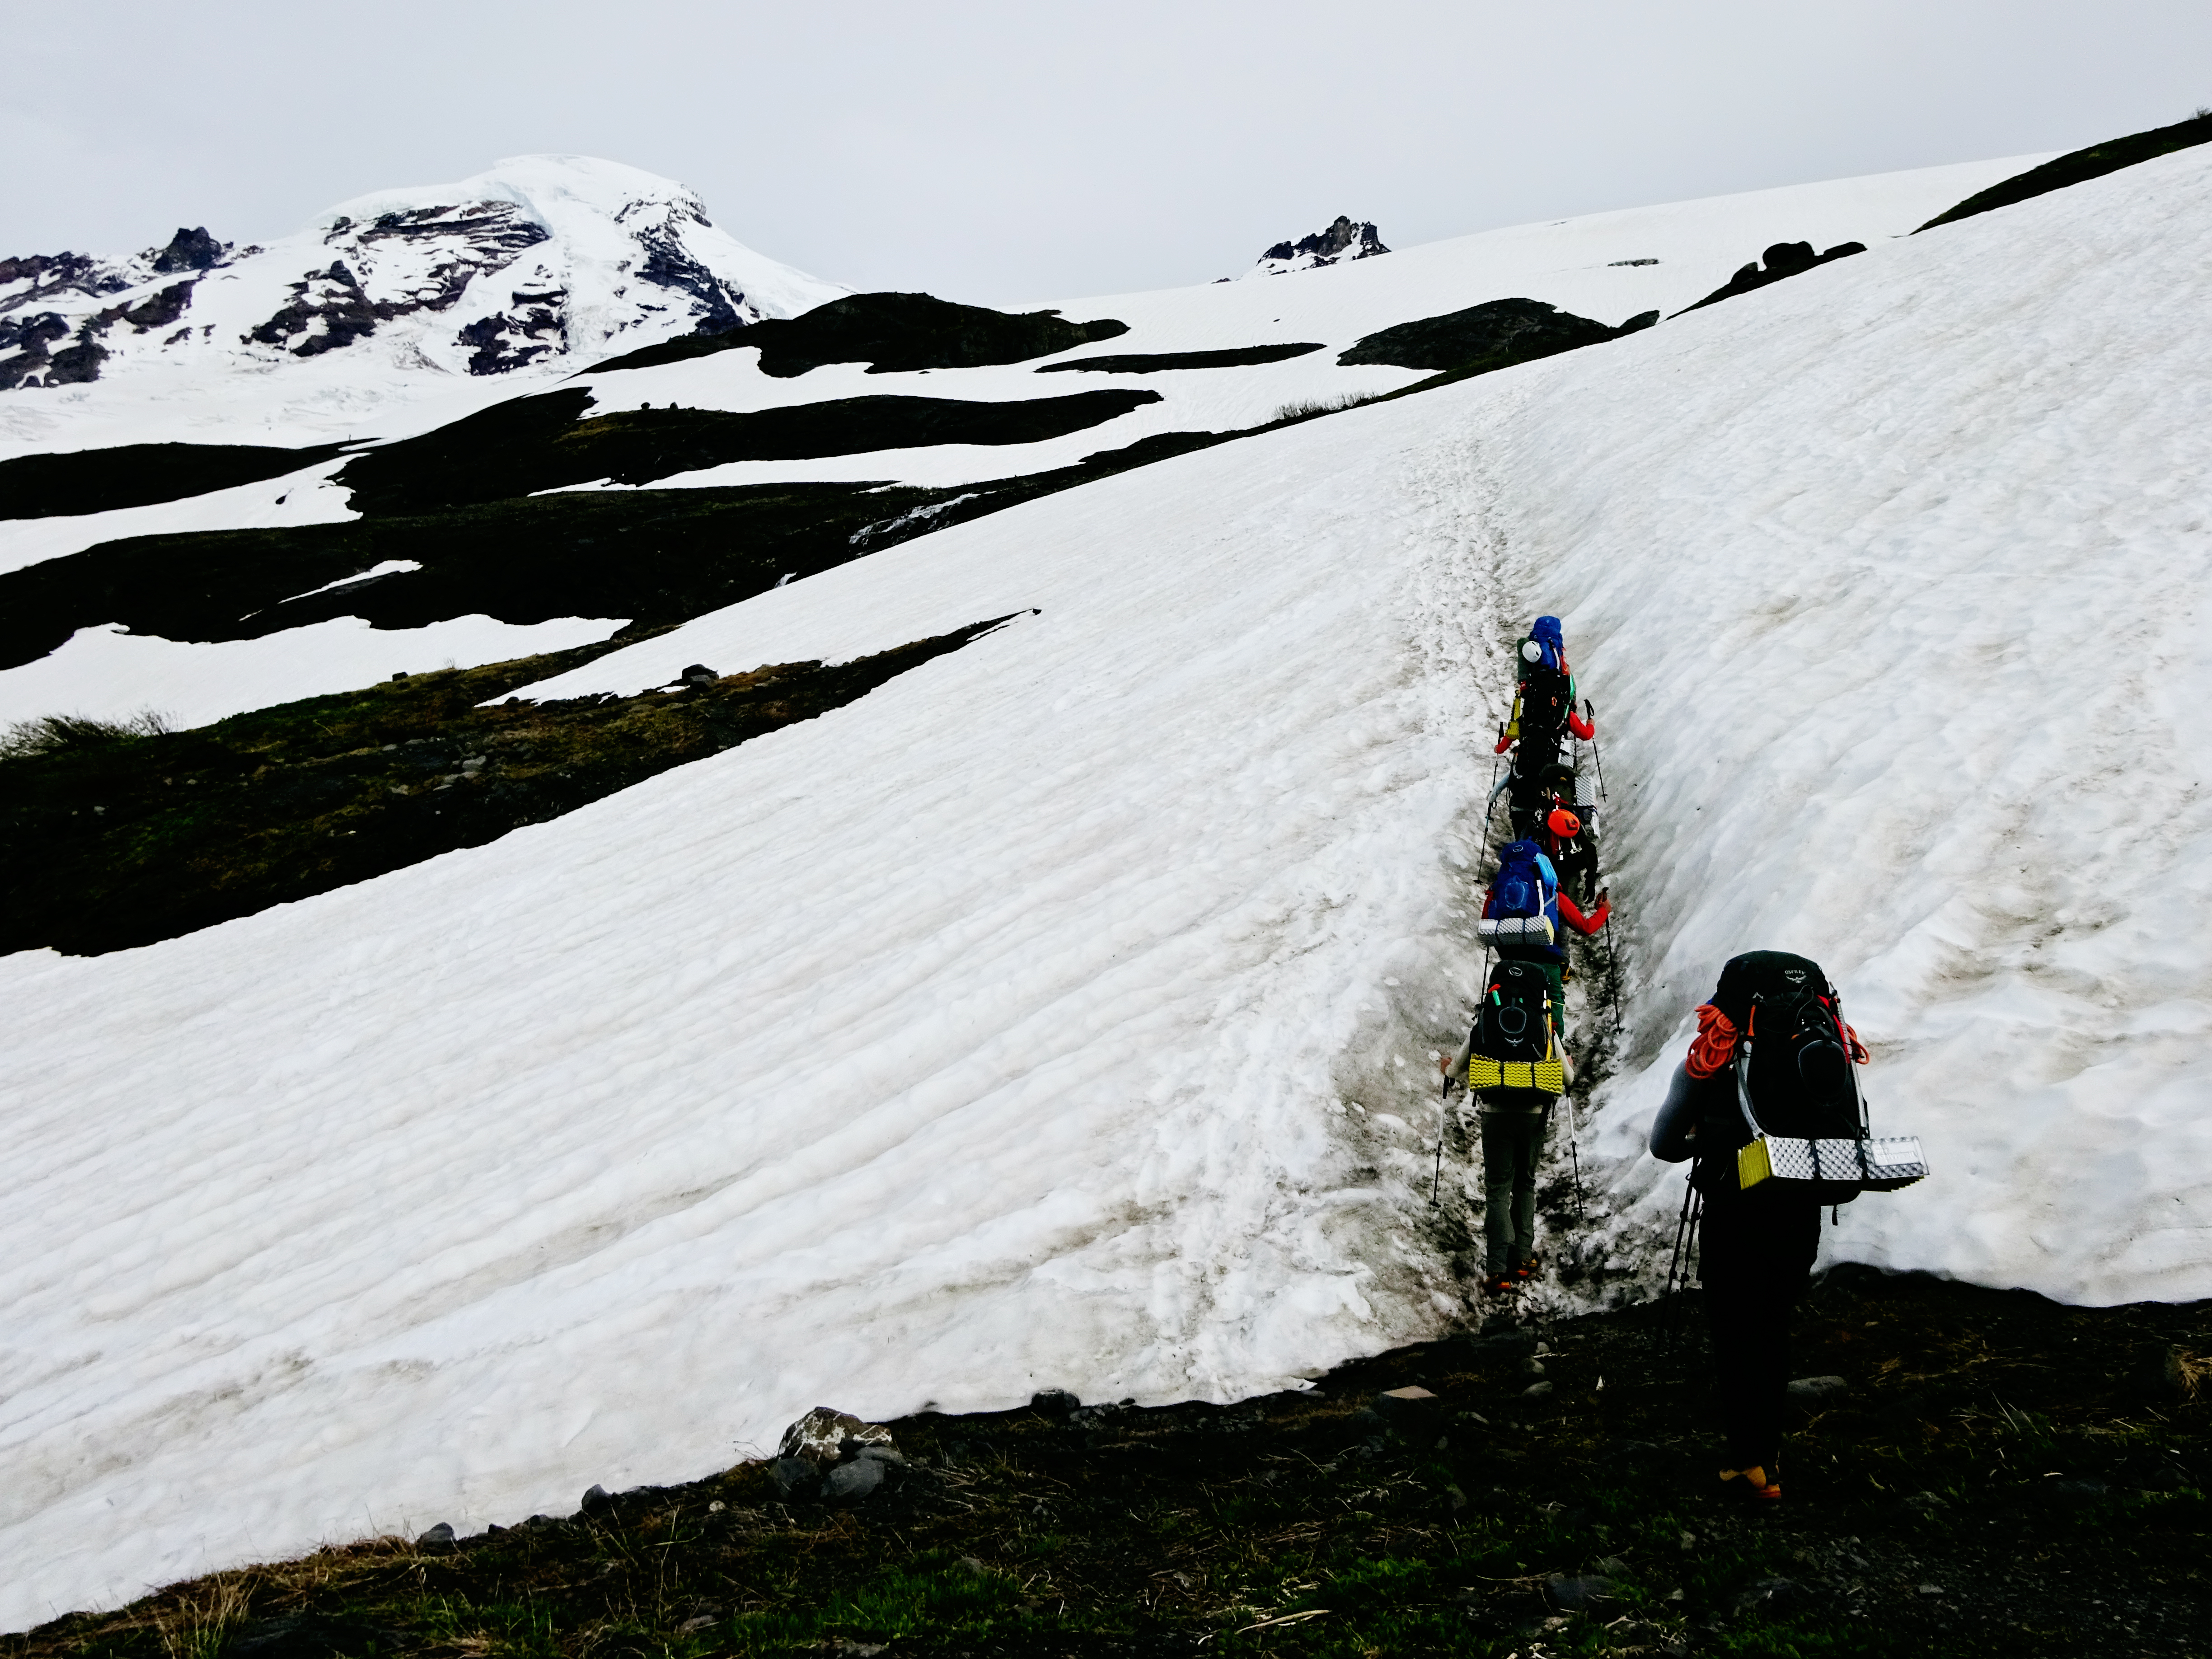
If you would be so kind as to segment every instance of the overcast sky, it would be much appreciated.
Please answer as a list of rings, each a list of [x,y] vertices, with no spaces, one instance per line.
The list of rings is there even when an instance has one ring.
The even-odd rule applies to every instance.
[[[2212,6],[2204,0],[1712,0],[1301,3],[1301,0],[758,4],[666,0],[382,0],[366,5],[106,0],[11,11],[9,93],[0,115],[0,253],[129,251],[202,223],[224,240],[265,239],[354,194],[465,177],[504,155],[557,150],[607,156],[684,181],[738,240],[830,279],[995,302],[1203,282],[1244,268],[1268,242],[1317,228],[1340,212],[1374,220],[1394,247],[1514,222],[1858,173],[2062,149],[2181,119],[2212,99]]]

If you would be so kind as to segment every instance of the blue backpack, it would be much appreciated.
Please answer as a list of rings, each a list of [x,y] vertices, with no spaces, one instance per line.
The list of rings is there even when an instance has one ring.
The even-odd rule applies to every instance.
[[[1534,841],[1516,840],[1500,848],[1499,866],[1491,887],[1491,913],[1478,923],[1479,936],[1504,943],[1537,943],[1548,945],[1556,942],[1558,877],[1549,860]]]
[[[1534,644],[1538,649],[1538,654],[1533,658],[1523,650],[1518,672],[1525,675],[1532,668],[1540,667],[1555,672],[1564,672],[1566,665],[1562,628],[1559,617],[1540,615],[1535,619],[1525,644]]]

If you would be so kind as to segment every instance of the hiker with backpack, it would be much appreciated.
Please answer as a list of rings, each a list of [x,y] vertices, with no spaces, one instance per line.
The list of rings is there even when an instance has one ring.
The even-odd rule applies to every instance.
[[[1562,627],[1557,617],[1537,617],[1529,633],[1516,647],[1516,684],[1511,718],[1500,734],[1494,751],[1501,755],[1517,744],[1514,763],[1515,776],[1533,780],[1547,767],[1556,763],[1566,732],[1587,742],[1595,737],[1594,724],[1577,712],[1577,685],[1565,654]]]
[[[1917,1141],[1870,1139],[1856,1073],[1869,1054],[1841,1012],[1839,996],[1815,962],[1790,953],[1759,951],[1740,955],[1725,964],[1712,999],[1698,1008],[1698,1030],[1654,1124],[1649,1145],[1655,1158],[1674,1164],[1694,1159],[1689,1179],[1702,1205],[1700,1266],[1729,1466],[1720,1472],[1723,1489],[1761,1505],[1781,1498],[1778,1464],[1789,1373],[1789,1319],[1817,1255],[1822,1206],[1851,1200],[1864,1190],[1892,1190],[1924,1175]]]
[[[1603,927],[1610,915],[1609,897],[1603,891],[1597,894],[1595,908],[1587,913],[1561,887],[1556,867],[1535,841],[1522,838],[1508,843],[1498,851],[1499,865],[1488,889],[1477,927],[1478,936],[1504,959],[1534,964],[1546,973],[1551,997],[1550,1017],[1556,1032],[1564,1035],[1564,985],[1568,962],[1563,925],[1589,937]]]
[[[1438,1062],[1447,1079],[1462,1082],[1479,1105],[1486,1201],[1486,1289],[1495,1294],[1507,1293],[1534,1274],[1534,1264],[1535,1177],[1553,1108],[1573,1079],[1573,1062],[1560,1042],[1552,1006],[1556,994],[1540,963],[1502,959],[1491,967],[1479,1011],[1458,1053]]]

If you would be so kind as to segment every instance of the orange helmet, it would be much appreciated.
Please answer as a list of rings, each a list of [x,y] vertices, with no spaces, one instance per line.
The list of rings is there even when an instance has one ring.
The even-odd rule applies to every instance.
[[[1572,811],[1563,806],[1553,809],[1545,822],[1552,833],[1561,839],[1571,839],[1577,834],[1582,827],[1580,818]]]

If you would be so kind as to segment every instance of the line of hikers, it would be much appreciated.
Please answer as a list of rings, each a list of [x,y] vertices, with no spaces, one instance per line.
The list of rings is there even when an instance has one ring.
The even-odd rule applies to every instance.
[[[1873,1139],[1856,1073],[1869,1054],[1842,1012],[1840,995],[1815,962],[1788,952],[1751,951],[1727,962],[1712,997],[1697,1008],[1698,1030],[1650,1133],[1650,1151],[1661,1161],[1692,1164],[1675,1249],[1697,1253],[1729,1466],[1720,1472],[1723,1487],[1762,1504],[1779,1498],[1778,1462],[1787,1391],[1789,1316],[1818,1255],[1821,1208],[1912,1183],[1926,1175],[1916,1139]],[[1540,616],[1518,645],[1513,720],[1499,732],[1498,753],[1513,753],[1510,775],[1493,793],[1507,794],[1513,838],[1499,848],[1478,928],[1490,951],[1480,1005],[1461,1049],[1439,1065],[1479,1103],[1486,1201],[1486,1291],[1507,1294],[1534,1273],[1534,1178],[1553,1110],[1573,1082],[1573,1061],[1565,1048],[1564,988],[1571,970],[1563,926],[1590,936],[1607,924],[1612,907],[1598,884],[1596,798],[1572,762],[1572,739],[1595,744],[1595,709],[1577,700],[1558,618]]]
[[[1535,1174],[1556,1104],[1573,1081],[1573,1062],[1565,1046],[1565,988],[1573,972],[1565,928],[1589,937],[1606,927],[1612,908],[1598,882],[1598,797],[1573,761],[1575,742],[1595,742],[1595,709],[1577,706],[1577,693],[1558,617],[1541,616],[1516,647],[1516,680],[1511,719],[1500,729],[1496,753],[1512,756],[1507,775],[1492,791],[1486,825],[1504,794],[1513,836],[1498,849],[1477,930],[1489,953],[1480,1007],[1461,1051],[1440,1062],[1449,1081],[1461,1082],[1479,1103],[1486,1193],[1486,1291],[1504,1295],[1534,1274]]]

